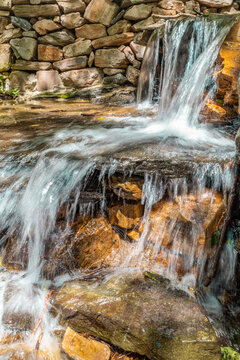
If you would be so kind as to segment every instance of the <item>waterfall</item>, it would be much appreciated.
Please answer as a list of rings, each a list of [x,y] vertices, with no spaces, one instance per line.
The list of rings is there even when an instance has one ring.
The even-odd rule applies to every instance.
[[[213,20],[202,17],[195,19],[189,19],[166,22],[164,35],[162,40],[163,54],[161,64],[161,74],[158,85],[159,89],[158,108],[158,120],[167,124],[167,126],[188,127],[196,127],[198,123],[199,114],[205,102],[205,98],[210,95],[212,90],[214,89],[213,68],[221,46],[234,21],[234,17],[214,19]],[[159,65],[159,32],[156,30],[150,39],[146,50],[139,81],[138,102],[151,102],[153,98],[154,87],[156,83],[153,79]]]

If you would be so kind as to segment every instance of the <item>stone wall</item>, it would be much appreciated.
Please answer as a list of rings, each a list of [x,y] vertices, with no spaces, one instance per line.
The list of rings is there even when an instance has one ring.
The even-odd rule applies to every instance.
[[[152,32],[148,29],[161,19],[176,16],[180,13],[196,14],[213,12],[228,13],[238,13],[239,4],[230,0],[192,0],[188,1],[168,0],[163,0],[159,2],[152,0],[0,0],[0,71],[9,73],[10,89],[18,88],[23,93],[30,91],[46,92],[50,91],[67,92],[93,86],[108,86],[131,85],[136,86],[147,42]]]

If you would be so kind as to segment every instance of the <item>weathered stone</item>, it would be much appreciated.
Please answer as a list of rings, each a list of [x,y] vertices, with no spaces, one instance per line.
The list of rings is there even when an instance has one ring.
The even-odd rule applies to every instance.
[[[137,33],[134,38],[134,43],[141,45],[146,46],[152,33],[152,31],[144,30],[144,31]]]
[[[91,39],[95,39],[107,36],[106,28],[104,25],[100,24],[86,24],[76,29],[76,37],[78,38]]]
[[[29,74],[28,72],[20,71],[12,71],[9,77],[10,83],[10,90],[18,89],[21,93],[28,93],[29,91],[32,92],[36,90],[36,74]],[[8,258],[8,255],[7,257],[4,258]]]
[[[85,19],[83,18],[79,12],[74,12],[76,13],[72,13],[66,14],[61,16],[61,22],[62,26],[63,26],[68,29],[74,29],[81,26],[85,23]]]
[[[135,58],[134,54],[132,50],[128,45],[123,51],[126,57],[130,63],[133,63],[135,59]]]
[[[211,7],[220,8],[228,6],[231,6],[233,4],[233,0],[198,0],[199,3],[203,5],[205,5]]]
[[[118,177],[115,175],[110,178],[110,186],[113,191],[116,195],[129,200],[141,200],[142,198],[142,192],[143,182],[144,184],[143,178],[133,177],[125,178],[123,182],[122,177]]]
[[[132,30],[135,32],[137,32],[145,30],[147,27],[152,25],[156,23],[155,22],[152,16],[150,16],[150,17],[146,19],[136,23],[132,26]]]
[[[130,46],[135,55],[138,60],[142,60],[143,59],[146,48],[146,46],[144,46],[137,44],[133,42],[132,43],[131,41]]]
[[[125,44],[129,44],[134,38],[134,33],[123,33],[121,34],[117,34],[110,36],[103,37],[92,41],[92,46],[96,49],[106,47],[117,46]]]
[[[125,73],[125,69],[108,68],[104,68],[103,70],[104,74],[105,74],[109,76],[111,76],[119,73],[123,74]]]
[[[139,69],[141,68],[141,62],[137,60],[134,60],[132,64],[134,68]]]
[[[85,11],[86,7],[84,1],[80,0],[57,0],[58,5],[62,8],[65,14],[71,13],[74,12],[81,12],[81,13]]]
[[[55,16],[60,15],[60,11],[58,5],[54,4],[47,4],[45,5],[16,5],[12,8],[12,12],[13,10],[15,16],[20,17],[28,18],[35,17],[51,17]]]
[[[38,46],[38,60],[41,61],[53,62],[61,60],[63,56],[63,54],[62,50],[57,47],[40,44]]]
[[[123,205],[117,205],[109,208],[109,220],[112,225],[116,225],[122,228],[127,229],[132,229],[139,225],[142,217],[143,216],[144,208],[140,201],[138,202],[133,203],[135,204],[127,203]],[[117,74],[120,75],[122,74]]]
[[[50,62],[39,62],[35,61],[33,62],[22,60],[16,60],[16,61],[11,67],[12,70],[16,70],[31,71],[47,70],[51,69],[52,65]]]
[[[196,13],[200,13],[201,9],[200,8],[199,2],[198,2],[194,0],[190,0],[192,1],[187,1],[185,4],[185,12],[190,14],[194,14],[195,15]]]
[[[41,92],[44,91],[54,91],[58,89],[61,83],[58,71],[54,70],[49,70],[47,71],[38,71],[37,74],[37,90]]]
[[[116,16],[116,15],[118,11],[119,7],[118,5],[110,0],[92,0],[87,7],[84,16],[85,20],[86,19],[90,22],[103,24],[110,27],[112,19]]]
[[[112,18],[111,25],[113,25],[120,20],[123,16],[125,12],[125,10],[121,10],[113,19]]]
[[[37,35],[35,31],[23,31],[22,35],[24,36],[22,37],[28,37],[37,38]]]
[[[28,31],[32,29],[32,24],[31,26],[30,22],[25,19],[23,19],[13,16],[11,16],[11,23],[16,27],[18,27],[25,31]]]
[[[33,27],[36,31],[38,34],[43,35],[47,34],[49,32],[55,31],[60,29],[62,27],[58,24],[57,24],[53,21],[49,19],[46,19],[38,21],[33,25]]]
[[[163,0],[159,2],[158,6],[164,9],[169,10],[174,10],[178,12],[183,12],[185,11],[185,7],[183,2],[178,0]]]
[[[195,301],[181,291],[174,290],[169,286],[169,282],[160,276],[158,281],[154,281],[143,276],[140,272],[124,272],[106,279],[99,283],[88,281],[76,282],[68,282],[55,292],[54,306],[59,310],[63,322],[76,331],[89,334],[98,337],[127,351],[137,352],[152,360],[167,359],[175,360],[200,359],[199,354],[211,353],[211,360],[219,360],[219,345],[216,340],[214,331]]]
[[[232,6],[228,6],[228,7],[221,8],[220,10],[220,14],[240,14],[240,12],[237,10]]]
[[[0,16],[3,17],[9,17],[10,15],[10,11],[2,10],[0,10]]]
[[[63,30],[48,34],[41,37],[39,37],[38,41],[43,44],[49,45],[63,46],[71,44],[76,40],[70,31],[66,29],[63,29]]]
[[[140,71],[135,68],[132,66],[128,66],[126,74],[126,76],[129,82],[133,84],[133,85],[137,85],[139,76],[140,75]]]
[[[122,0],[121,4],[121,8],[127,8],[134,5],[137,5],[145,3],[153,3],[153,1],[151,0]]]
[[[80,57],[75,57],[66,59],[59,61],[53,63],[53,68],[58,70],[60,71],[64,71],[80,69],[88,67],[87,66],[87,56],[78,56]]]
[[[67,87],[79,88],[84,87],[90,86],[97,85],[101,84],[103,80],[103,74],[101,70],[94,68],[90,68],[92,69],[88,69],[74,70],[68,71],[61,74],[61,78],[64,85]]]
[[[77,56],[85,55],[89,55],[90,54],[92,50],[91,41],[89,40],[79,40],[74,43],[64,47],[63,49],[64,55],[65,58],[69,58]]]
[[[121,20],[119,21],[107,29],[109,35],[113,35],[121,33],[128,32],[130,31],[131,27],[132,26],[130,22],[126,20]]]
[[[8,71],[10,69],[11,63],[11,48],[9,44],[0,44],[0,72],[4,71]]]
[[[17,28],[18,29],[13,28],[15,29],[11,29],[3,31],[3,32],[0,36],[0,44],[3,44],[8,42],[12,39],[21,37],[22,36],[22,32],[21,29]]]
[[[17,59],[21,58],[28,61],[33,59],[36,57],[37,49],[37,40],[31,38],[23,37],[25,38],[12,39],[10,42],[10,44]]]
[[[104,77],[104,79],[103,84],[110,87],[113,86],[113,87],[115,86],[124,85],[127,81],[127,79],[123,74],[119,73],[118,74],[110,76],[108,76]]]
[[[88,67],[92,68],[90,67],[92,67],[94,62],[95,56],[94,52],[92,51],[89,57],[88,62]]]
[[[149,17],[152,11],[152,5],[142,4],[140,5],[136,5],[132,7],[125,12],[124,17],[125,19],[135,21],[139,21],[145,19]]]
[[[95,66],[102,68],[127,68],[128,64],[128,60],[126,58],[125,54],[120,51],[120,50],[113,48],[111,49],[105,49],[97,50],[95,54]]]
[[[2,34],[6,27],[9,23],[9,19],[6,17],[0,17],[0,34]]]
[[[11,8],[11,0],[0,0],[0,10],[10,10]]]
[[[72,329],[68,327],[65,333],[64,338],[62,344],[62,348],[72,359],[77,360],[109,360],[111,354],[110,349],[108,346],[100,342],[91,339],[87,339],[87,338],[73,331]]]
[[[159,15],[168,16],[172,16],[177,14],[177,11],[174,9],[165,9],[157,7],[154,7],[152,13],[152,15]]]

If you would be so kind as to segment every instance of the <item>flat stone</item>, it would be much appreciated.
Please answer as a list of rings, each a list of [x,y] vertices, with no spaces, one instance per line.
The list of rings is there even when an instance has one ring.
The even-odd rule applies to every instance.
[[[127,8],[134,5],[137,5],[145,3],[153,3],[153,1],[151,0],[122,0],[121,4],[121,8]]]
[[[92,51],[92,47],[91,42],[90,40],[79,40],[74,43],[64,47],[63,50],[65,59],[66,58],[71,58],[77,56],[85,55],[89,55]]]
[[[53,63],[53,68],[58,70],[60,71],[64,71],[80,69],[85,68],[87,67],[87,63],[88,59],[87,56],[78,56],[80,57],[75,57],[66,59],[59,61]]]
[[[54,4],[47,4],[45,5],[17,5],[13,6],[12,11],[13,11],[15,16],[20,17],[28,18],[35,17],[53,17],[59,15],[60,15],[60,11],[58,5]]]
[[[87,69],[75,70],[67,71],[63,73],[61,73],[61,77],[63,84],[67,87],[79,88],[101,84],[103,80],[103,74],[101,70],[94,68],[90,68],[92,69]]]
[[[133,84],[133,85],[137,85],[139,76],[140,74],[140,70],[137,69],[132,66],[128,66],[126,74],[126,76],[129,82]]]
[[[215,334],[211,326],[195,301],[183,292],[171,288],[168,281],[160,276],[158,281],[151,280],[139,272],[128,271],[109,277],[98,283],[89,281],[82,281],[68,282],[54,293],[54,305],[59,312],[63,323],[78,332],[87,333],[117,346],[127,351],[136,352],[152,360],[166,359],[177,360],[195,359],[202,360],[202,354],[211,353],[211,360],[219,360],[219,345],[216,340]]]
[[[172,16],[177,14],[177,11],[174,9],[169,9],[169,10],[157,7],[154,7],[152,11],[152,15],[159,15],[168,16]]]
[[[32,71],[47,70],[51,69],[52,65],[50,62],[39,62],[35,61],[31,62],[31,61],[20,60],[16,60],[16,61],[11,67],[11,68],[13,71],[15,70]]]
[[[150,16],[150,17],[146,19],[136,23],[132,26],[132,31],[137,32],[139,32],[144,30],[148,27],[154,24],[155,24],[155,22],[152,16]]]
[[[68,355],[71,359],[78,360],[109,360],[111,353],[109,346],[100,342],[91,339],[87,339],[87,338],[75,332],[70,328],[68,327],[65,333],[64,338],[62,344],[62,348]]]
[[[37,38],[37,33],[34,31],[23,31],[22,35],[24,36],[22,37],[28,37]]]
[[[121,34],[117,34],[110,36],[103,37],[92,41],[92,46],[96,49],[105,47],[120,46],[118,45],[129,44],[134,38],[134,33],[123,33]]]
[[[35,58],[36,57],[37,49],[37,40],[30,38],[25,37],[23,38],[12,39],[10,42],[10,44],[17,59],[21,58],[25,60],[31,60]]]
[[[100,49],[96,51],[95,56],[95,66],[102,68],[127,68],[127,67],[129,63],[124,53],[123,53],[119,50],[115,48],[110,48],[112,49]]]
[[[3,32],[0,36],[0,44],[3,44],[8,42],[12,39],[17,38],[22,36],[22,32],[21,29],[17,28],[17,29],[15,28],[13,29],[11,29],[3,31]]]
[[[116,16],[119,9],[119,6],[115,3],[110,0],[92,0],[87,7],[84,16],[84,18],[90,22],[95,23],[99,23],[103,24],[110,27],[112,19]]]
[[[47,71],[38,71],[37,74],[37,90],[41,92],[44,91],[54,91],[58,89],[61,83],[58,71],[54,70],[49,70]]]
[[[75,30],[77,39],[78,38],[89,39],[95,39],[107,36],[106,27],[102,24],[86,24]]]
[[[123,16],[125,12],[125,10],[121,10],[113,19],[112,18],[111,25],[113,25],[119,21]]]
[[[136,5],[127,10],[124,15],[124,18],[128,20],[137,21],[145,19],[150,16],[150,15],[152,11],[152,5],[140,4],[142,5]]]
[[[11,46],[8,44],[0,44],[0,72],[4,71],[8,71],[10,69],[11,65]]]
[[[9,19],[6,17],[0,17],[0,35],[2,34],[6,27],[9,23]]]
[[[233,4],[233,0],[198,0],[199,3],[203,5],[205,5],[209,7],[220,8],[230,6]]]
[[[131,41],[130,46],[135,55],[138,61],[139,60],[143,60],[144,55],[146,48],[146,46],[144,46],[137,44],[133,42],[132,43]]]
[[[109,35],[113,35],[121,33],[128,32],[130,31],[132,25],[129,21],[125,20],[121,20],[119,21],[107,29]]]
[[[2,10],[0,10],[0,16],[5,17],[9,17],[10,15],[10,11]]]
[[[25,94],[29,92],[34,92],[36,89],[36,74],[29,73],[24,71],[12,71],[9,77],[10,83],[10,90],[18,89],[20,92]]]
[[[48,34],[38,38],[39,43],[46,44],[46,45],[51,44],[49,45],[63,46],[68,45],[74,42],[75,40],[75,38],[69,30],[65,29],[63,29],[63,30]]]
[[[178,12],[183,12],[185,11],[185,7],[183,2],[178,0],[163,0],[159,2],[158,6],[164,9],[169,10],[174,10]]]
[[[39,44],[38,47],[38,60],[41,61],[53,62],[61,60],[63,56],[63,51],[57,47],[41,44]]]
[[[75,13],[71,13],[63,15],[62,15],[60,20],[62,25],[63,26],[68,29],[74,29],[81,26],[85,23],[85,19],[83,18],[79,12],[73,12]]]
[[[11,0],[0,0],[0,10],[10,10],[11,8]]]
[[[57,0],[57,2],[59,6],[63,11],[66,14],[74,12],[79,12],[83,13],[85,11],[86,7],[84,1],[80,0]]]
[[[123,74],[125,73],[125,69],[109,68],[104,68],[103,70],[104,74],[109,75],[107,76],[111,76],[119,73]]]
[[[37,21],[33,26],[37,33],[41,35],[45,35],[49,32],[55,31],[60,29],[61,27],[61,25],[57,24],[53,21],[50,19],[42,19],[44,20]]]
[[[23,19],[13,16],[11,16],[11,23],[16,27],[18,27],[25,31],[28,31],[32,29],[32,24],[31,26],[30,22],[25,19]]]
[[[117,74],[110,76],[103,77],[105,78],[104,79],[103,84],[109,86],[123,85],[127,82],[127,78],[122,74],[121,73],[117,73]]]

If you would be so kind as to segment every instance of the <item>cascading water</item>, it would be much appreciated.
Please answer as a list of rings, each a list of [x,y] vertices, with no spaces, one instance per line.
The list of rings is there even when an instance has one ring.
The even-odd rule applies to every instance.
[[[214,20],[199,19],[172,22],[168,21],[165,29],[158,115],[154,120],[150,118],[124,119],[124,124],[109,126],[93,126],[73,125],[63,129],[40,133],[36,139],[29,137],[19,144],[14,145],[1,155],[0,180],[2,178],[0,196],[0,223],[1,243],[6,253],[14,242],[15,254],[9,261],[13,269],[22,270],[18,272],[4,272],[0,274],[2,282],[0,290],[1,302],[0,314],[1,328],[1,336],[15,330],[14,322],[19,315],[26,318],[26,335],[32,334],[29,341],[34,347],[41,335],[41,346],[54,346],[52,333],[57,326],[57,319],[52,319],[48,311],[41,315],[46,294],[54,284],[58,284],[67,279],[75,269],[69,261],[69,271],[58,271],[64,277],[55,279],[56,272],[46,280],[46,266],[51,260],[51,256],[46,256],[47,250],[53,253],[53,248],[65,238],[74,236],[72,225],[78,216],[86,216],[94,212],[94,205],[87,201],[83,207],[80,200],[85,191],[89,192],[89,183],[94,182],[95,197],[100,215],[107,218],[107,193],[111,176],[125,166],[117,155],[131,146],[140,148],[152,142],[161,148],[161,161],[167,163],[165,177],[146,170],[142,194],[142,203],[144,210],[138,240],[132,243],[131,251],[123,249],[118,263],[119,267],[138,266],[151,266],[158,272],[172,279],[174,284],[182,285],[187,289],[204,270],[208,255],[204,246],[199,246],[199,235],[202,231],[204,225],[193,218],[184,222],[189,224],[187,232],[180,225],[184,210],[184,202],[194,194],[198,205],[207,201],[209,208],[220,193],[228,192],[232,182],[232,171],[229,165],[234,153],[234,145],[229,136],[214,132],[210,133],[206,127],[199,126],[197,121],[203,104],[205,90],[213,86],[210,78],[219,49],[234,20],[230,20],[225,24]],[[154,77],[157,72],[159,45],[158,30],[152,36],[148,50],[148,57],[141,74],[138,95],[138,99],[150,101],[153,95],[154,85]],[[158,217],[161,221],[155,229],[151,217],[154,206],[164,200],[176,208],[180,222],[163,217],[163,212],[159,211]],[[176,161],[184,159],[191,159],[191,174],[170,178],[168,174]],[[147,92],[143,88],[143,79],[149,66],[149,60],[153,63]],[[128,168],[123,176],[131,176],[138,167]],[[31,323],[35,326],[42,315],[43,320],[37,330],[32,332]],[[59,221],[59,214],[64,207],[64,221]],[[165,232],[167,228],[169,236],[166,243]],[[65,254],[71,258],[71,249],[67,248],[70,254]],[[178,59],[182,59],[180,68]],[[184,265],[178,263],[179,258]]]

